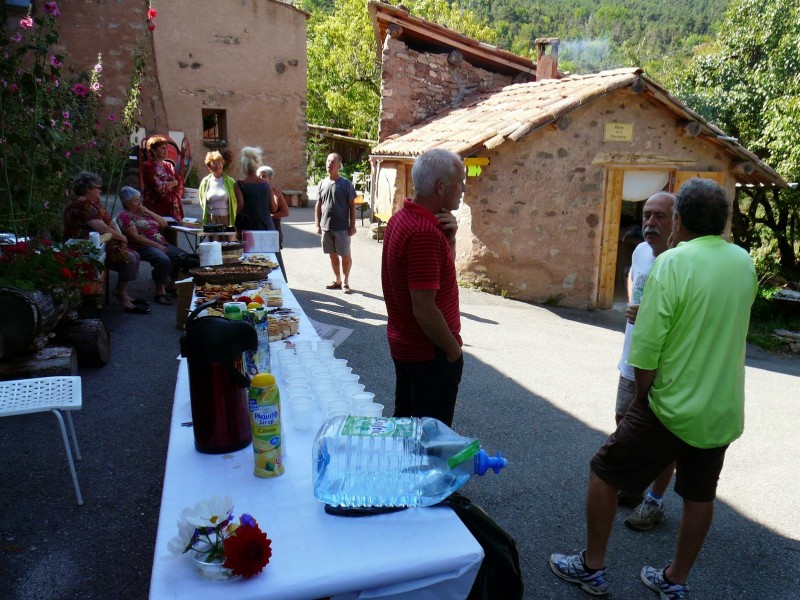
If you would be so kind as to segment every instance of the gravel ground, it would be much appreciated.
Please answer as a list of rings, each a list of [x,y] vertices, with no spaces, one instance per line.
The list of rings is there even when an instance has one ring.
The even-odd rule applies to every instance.
[[[113,299],[102,315],[111,333],[112,360],[105,368],[81,368],[84,407],[74,418],[84,459],[76,464],[86,505],[77,507],[55,419],[45,414],[0,419],[0,582],[0,597],[12,599],[142,599],[148,596],[180,336],[172,307],[153,305],[152,315],[126,315]],[[508,470],[469,481],[464,491],[517,540],[528,599],[574,599],[587,597],[578,588],[556,578],[547,567],[548,554],[582,549],[585,532],[583,508],[589,458],[612,429],[617,362],[622,342],[623,317],[615,311],[585,311],[530,305],[466,289],[460,293],[466,366],[453,428],[462,434],[478,437],[490,453],[500,449],[511,461]],[[800,456],[796,425],[800,420],[800,360],[749,349],[747,380],[747,431],[729,450],[720,485],[715,520],[690,582],[694,599],[798,598],[800,545],[800,483],[793,470]],[[311,319],[354,329],[336,355],[346,357],[367,386],[391,411],[394,376],[385,338],[385,311],[380,288],[380,243],[370,239],[365,225],[353,240],[352,295],[324,290],[332,274],[313,231],[313,206],[294,209],[286,224],[287,245],[284,254],[290,285]],[[667,522],[647,534],[629,531],[621,525],[627,510],[621,509],[608,551],[614,597],[624,600],[655,597],[637,581],[642,564],[664,565],[670,559],[680,513],[680,500],[671,490],[666,497]],[[143,265],[141,279],[132,287],[138,296],[153,297],[148,265]]]

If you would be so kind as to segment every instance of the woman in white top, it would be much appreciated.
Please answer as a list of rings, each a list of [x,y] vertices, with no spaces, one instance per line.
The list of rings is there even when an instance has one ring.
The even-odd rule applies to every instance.
[[[223,158],[218,151],[206,153],[205,162],[211,173],[201,181],[199,189],[199,198],[203,213],[202,223],[222,224],[226,226],[233,226],[237,214],[241,212],[243,205],[242,193],[233,178],[223,173]]]

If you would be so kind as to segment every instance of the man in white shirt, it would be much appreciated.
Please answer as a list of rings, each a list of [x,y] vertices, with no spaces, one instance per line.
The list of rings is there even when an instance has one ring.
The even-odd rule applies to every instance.
[[[642,227],[645,241],[638,245],[633,252],[632,263],[628,278],[628,295],[629,303],[625,313],[628,319],[625,335],[622,355],[618,366],[620,373],[616,401],[615,417],[617,424],[622,420],[635,396],[634,370],[627,362],[633,330],[645,283],[657,256],[666,250],[672,226],[673,209],[675,198],[671,193],[659,192],[647,199],[644,207]],[[646,497],[641,494],[631,494],[620,491],[619,500],[620,505],[634,506],[635,510],[625,520],[625,524],[634,530],[645,531],[662,522],[665,517],[663,509],[663,496],[670,482],[674,468],[672,464],[657,477]]]

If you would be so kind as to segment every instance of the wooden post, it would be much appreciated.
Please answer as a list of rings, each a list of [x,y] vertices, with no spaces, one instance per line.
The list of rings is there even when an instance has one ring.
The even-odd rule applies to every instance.
[[[613,304],[615,287],[616,269],[622,202],[622,193],[624,181],[624,170],[611,168],[607,172],[604,203],[603,232],[600,249],[600,258],[598,272],[598,283],[597,308],[611,308]]]

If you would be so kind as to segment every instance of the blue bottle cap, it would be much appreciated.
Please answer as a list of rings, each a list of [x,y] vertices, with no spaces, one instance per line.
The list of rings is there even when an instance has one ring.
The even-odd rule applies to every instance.
[[[506,467],[508,463],[507,459],[503,458],[500,451],[498,451],[495,457],[488,456],[485,450],[481,449],[475,456],[474,461],[474,473],[482,477],[491,468],[497,475],[502,468]]]

